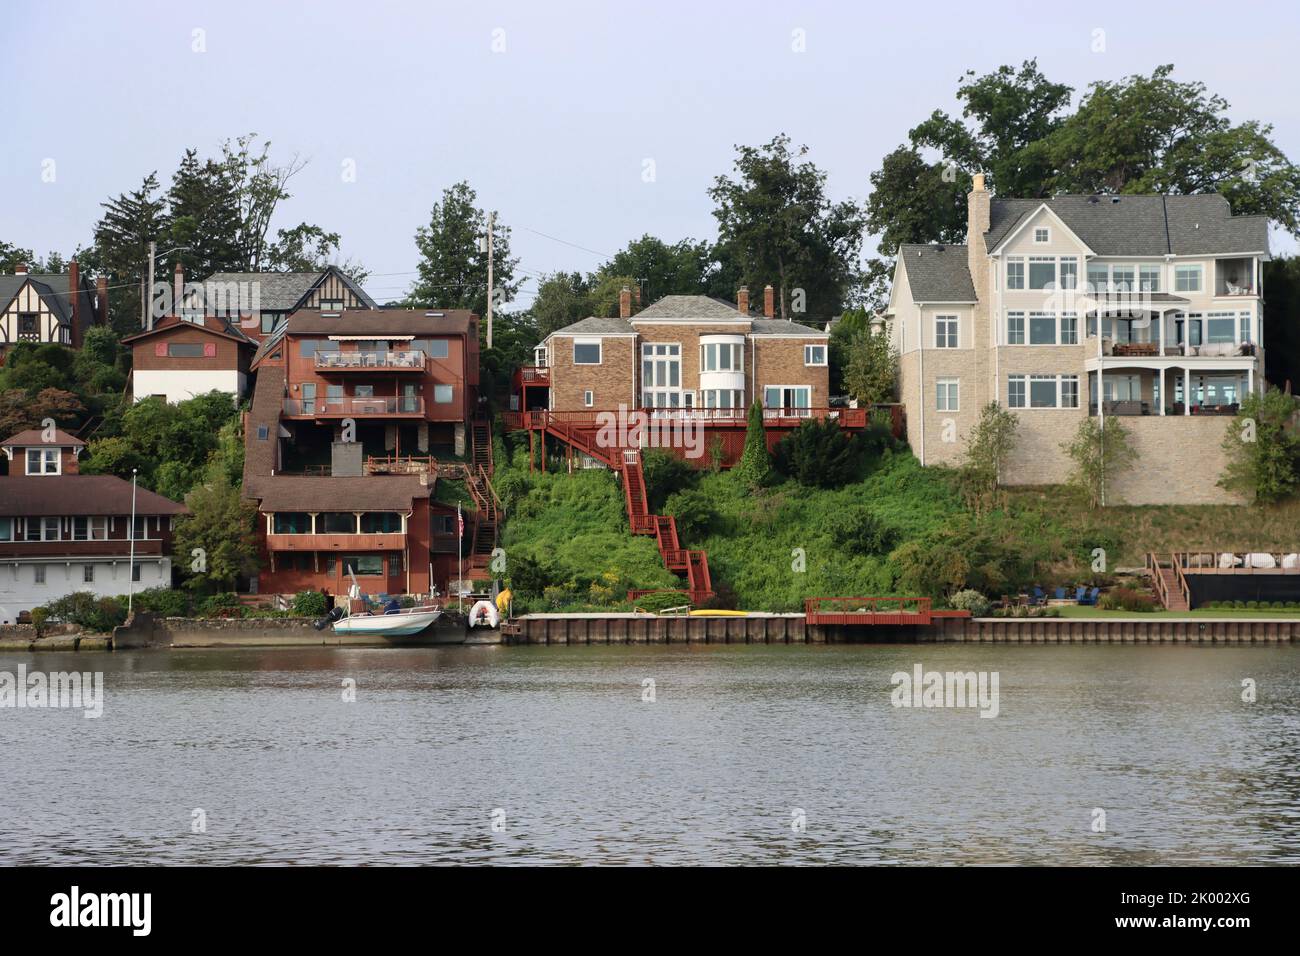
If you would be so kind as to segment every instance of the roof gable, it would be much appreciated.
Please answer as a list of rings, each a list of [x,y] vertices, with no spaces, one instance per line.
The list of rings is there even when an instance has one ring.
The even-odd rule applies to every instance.
[[[967,245],[929,245],[910,244],[900,246],[899,259],[905,269],[912,301],[919,303],[970,303],[976,301],[976,295],[969,269],[968,249]]]
[[[661,298],[630,318],[630,322],[651,321],[658,319],[670,320],[731,321],[744,321],[752,318],[739,311],[735,306],[709,296],[699,295],[669,295]]]
[[[1076,243],[1082,247],[1085,255],[1097,255],[1084,239],[1077,234],[1047,202],[1041,202],[1037,207],[1021,216],[998,242],[996,247],[989,250],[989,254],[995,255],[1002,251],[1016,238],[1033,224],[1037,227],[1037,222],[1044,218],[1048,218],[1067,234]]]

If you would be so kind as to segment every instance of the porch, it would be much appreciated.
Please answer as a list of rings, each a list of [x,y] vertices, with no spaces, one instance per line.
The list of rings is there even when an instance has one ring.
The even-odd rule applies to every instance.
[[[1236,415],[1244,397],[1255,391],[1254,361],[1238,361],[1234,367],[1226,367],[1221,363],[1208,367],[1187,363],[1177,364],[1158,359],[1144,362],[1102,362],[1094,359],[1087,362],[1088,384],[1088,411],[1089,415],[1152,416]],[[1100,407],[1098,389],[1098,378],[1101,382]]]
[[[1230,358],[1253,358],[1257,353],[1259,330],[1255,307],[1221,309],[1203,312],[1184,311],[1188,300],[1165,294],[1160,302],[1152,302],[1153,296],[1126,301],[1113,297],[1099,301],[1097,310],[1087,313],[1088,352],[1106,357],[1179,357],[1197,361]],[[1100,349],[1096,343],[1099,312],[1101,329]]]

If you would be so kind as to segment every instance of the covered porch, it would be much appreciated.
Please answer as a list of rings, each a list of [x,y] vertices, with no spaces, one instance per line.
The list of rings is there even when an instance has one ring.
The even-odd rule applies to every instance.
[[[1226,358],[1255,356],[1260,332],[1254,307],[1246,302],[1239,308],[1199,312],[1186,311],[1188,300],[1166,293],[1129,298],[1114,296],[1098,299],[1095,309],[1087,313],[1087,335],[1095,350],[1099,324],[1101,332],[1100,352],[1102,356],[1123,357],[1159,357]]]
[[[1244,397],[1256,390],[1254,360],[1237,360],[1208,367],[1158,358],[1144,360],[1092,359],[1087,363],[1088,381],[1088,410],[1091,415],[1145,416],[1236,415]]]

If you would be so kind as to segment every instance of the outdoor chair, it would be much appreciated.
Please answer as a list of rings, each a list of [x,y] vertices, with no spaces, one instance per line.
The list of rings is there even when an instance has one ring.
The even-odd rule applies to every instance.
[[[1060,601],[1066,600],[1067,589],[1062,586],[1060,587],[1056,587],[1054,591],[1054,599]]]
[[[1045,593],[1041,587],[1035,585],[1032,589],[1029,603],[1033,606],[1040,605],[1044,602],[1045,597]]]
[[[1094,606],[1097,604],[1100,592],[1100,587],[1093,587],[1086,597],[1081,603],[1087,605]]]
[[[1077,588],[1075,598],[1076,603],[1082,605],[1087,603],[1087,588],[1082,586]]]

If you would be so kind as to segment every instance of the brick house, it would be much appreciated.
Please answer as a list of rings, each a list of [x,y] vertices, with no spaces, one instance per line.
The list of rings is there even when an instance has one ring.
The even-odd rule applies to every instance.
[[[785,410],[800,414],[829,404],[828,332],[773,317],[774,295],[771,286],[766,287],[764,314],[751,313],[748,289],[740,289],[735,305],[705,296],[667,295],[634,315],[630,289],[621,291],[619,318],[587,318],[550,334],[537,348],[535,366],[519,370],[513,403],[520,410],[544,409],[555,412],[643,408],[707,419],[743,419],[756,396],[775,417]]]
[[[0,365],[9,348],[19,342],[52,343],[80,349],[86,329],[93,325],[108,325],[107,279],[101,276],[94,287],[82,276],[77,262],[73,259],[66,274],[31,274],[26,265],[18,265],[13,276],[0,276]]]
[[[19,613],[81,590],[108,597],[171,584],[171,545],[174,517],[186,512],[186,507],[145,489],[135,488],[134,504],[132,483],[114,476],[79,474],[78,460],[86,444],[59,429],[49,436],[38,430],[26,430],[0,443],[0,452],[9,472],[0,478],[0,623],[14,623]]]
[[[430,494],[439,477],[455,476],[475,485],[487,432],[473,428],[479,405],[479,357],[478,316],[461,310],[348,309],[338,312],[298,311],[262,341],[251,363],[257,381],[245,428],[246,452],[244,494],[258,504],[264,563],[256,587],[262,593],[287,593],[323,587],[345,594],[350,567],[366,593],[417,594],[445,591],[457,572],[456,508],[434,501]]]
[[[1226,199],[1217,195],[1060,196],[1042,200],[994,198],[978,174],[968,198],[968,232],[966,245],[905,245],[899,248],[889,308],[889,333],[900,354],[900,388],[910,445],[923,465],[959,462],[982,406],[993,400],[1018,416],[1017,445],[1001,476],[1007,485],[1061,483],[1068,479],[1072,463],[1061,448],[1085,416],[1120,417],[1138,454],[1136,465],[1108,490],[1110,503],[1224,503],[1236,500],[1216,484],[1226,462],[1221,445],[1229,415],[1235,414],[1243,396],[1263,389],[1262,263],[1269,257],[1266,216],[1234,216]]]

